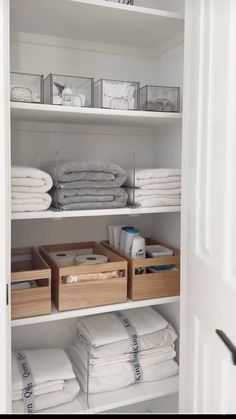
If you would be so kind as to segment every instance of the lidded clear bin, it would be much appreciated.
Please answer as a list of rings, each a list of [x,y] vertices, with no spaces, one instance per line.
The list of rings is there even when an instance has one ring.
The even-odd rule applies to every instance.
[[[31,74],[29,73],[11,72],[10,77],[10,95],[11,101],[18,102],[39,103],[43,103],[43,75]]]
[[[143,87],[139,90],[140,94],[140,109],[145,111],[168,112],[180,112],[180,87],[156,86],[148,85]]]
[[[138,96],[139,98],[139,91],[140,83],[138,82],[120,81],[101,79],[94,83],[94,107],[97,108],[113,109],[122,110],[137,110],[139,103]]]
[[[92,88],[94,79],[90,78],[71,76],[55,74],[49,74],[44,81],[44,91],[45,103],[49,104],[66,106],[83,107],[93,107],[93,90]]]

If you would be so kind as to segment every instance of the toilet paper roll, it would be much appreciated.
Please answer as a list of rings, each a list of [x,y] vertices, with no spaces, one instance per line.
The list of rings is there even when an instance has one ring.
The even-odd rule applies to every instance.
[[[75,264],[78,265],[90,265],[107,263],[108,262],[108,258],[106,256],[102,255],[92,254],[88,254],[90,255],[80,255],[75,258]]]
[[[48,254],[50,255],[50,256],[58,266],[63,267],[69,266],[73,266],[75,263],[76,251],[59,251],[61,252],[56,252]]]

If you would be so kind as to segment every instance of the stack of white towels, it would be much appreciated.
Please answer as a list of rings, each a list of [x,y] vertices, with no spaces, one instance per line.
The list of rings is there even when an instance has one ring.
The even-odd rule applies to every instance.
[[[51,176],[45,172],[39,169],[30,167],[17,166],[13,166],[11,172],[11,202],[12,212],[23,212],[42,211],[46,210],[50,207],[52,200],[51,196],[47,192],[51,190],[53,183]]]
[[[134,171],[128,171],[128,176],[125,184],[129,199],[129,204],[145,207],[177,206],[181,206],[181,173],[180,169],[137,169]]]
[[[35,407],[34,412],[39,412],[60,405],[65,406],[75,400],[80,390],[79,384],[72,369],[71,363],[65,352],[61,349],[41,349],[37,350],[27,350],[21,351],[12,354],[12,409],[13,413],[26,413],[23,400],[23,394],[26,394],[26,401],[29,400],[30,392],[32,392]],[[27,363],[30,368],[33,380],[33,384],[32,389],[29,385],[26,389],[22,378],[23,370],[27,377],[28,372],[25,370]],[[24,357],[22,366],[18,364],[17,357],[21,359]]]
[[[69,349],[69,354],[71,358],[74,371],[77,376],[83,391],[95,396],[95,393],[102,393],[120,390],[134,384],[163,380],[178,374],[178,366],[174,359],[176,355],[174,344],[177,336],[172,326],[154,309],[147,307],[90,317],[78,320],[78,338],[75,346]]]

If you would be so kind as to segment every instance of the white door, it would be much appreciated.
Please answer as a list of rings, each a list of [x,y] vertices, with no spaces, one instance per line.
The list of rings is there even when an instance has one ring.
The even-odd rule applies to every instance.
[[[216,333],[216,329],[221,329],[236,346],[236,155],[236,0],[186,0],[186,38],[183,146],[183,203],[182,226],[182,300],[181,325],[180,411],[186,413],[236,413],[236,369],[230,351]]]
[[[10,400],[10,381],[11,377],[10,362],[10,356],[11,352],[10,345],[10,325],[9,306],[6,301],[7,297],[6,287],[9,282],[10,276],[10,184],[9,180],[10,162],[10,147],[9,92],[9,5],[8,0],[0,0],[0,192],[1,196],[0,201],[0,413],[5,413],[9,412]]]

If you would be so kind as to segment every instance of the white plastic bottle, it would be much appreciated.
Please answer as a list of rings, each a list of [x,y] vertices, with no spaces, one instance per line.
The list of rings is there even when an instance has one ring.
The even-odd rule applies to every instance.
[[[145,240],[144,238],[140,236],[136,236],[135,238],[134,236],[131,253],[131,258],[134,259],[143,259],[146,257]],[[135,273],[138,274],[145,274],[146,272],[146,268],[142,267],[140,267],[135,269]]]
[[[70,83],[66,84],[62,92],[62,105],[65,106],[72,106],[73,93],[72,88],[70,84]]]
[[[125,233],[125,237],[124,252],[127,256],[131,257],[132,251],[133,242],[134,238],[138,236],[140,233],[141,232],[137,229],[133,228],[134,229],[127,229]]]

